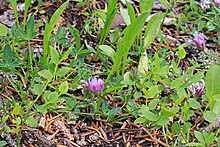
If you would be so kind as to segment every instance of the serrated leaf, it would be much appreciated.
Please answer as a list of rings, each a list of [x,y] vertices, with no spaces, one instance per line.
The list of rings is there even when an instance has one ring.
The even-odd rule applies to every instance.
[[[63,94],[67,93],[69,86],[68,87],[68,82],[66,81],[62,83],[59,87],[59,91],[62,95]]]
[[[43,70],[37,73],[39,74],[39,75],[44,78],[48,80],[52,79],[53,77],[52,73],[48,70]]]

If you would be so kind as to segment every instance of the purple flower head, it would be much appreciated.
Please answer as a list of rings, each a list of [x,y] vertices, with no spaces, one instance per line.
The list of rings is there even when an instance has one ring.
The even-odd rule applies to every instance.
[[[214,2],[216,6],[220,7],[220,0],[214,0]]]
[[[204,92],[204,88],[201,88],[196,90],[196,94],[194,94],[198,97],[201,97]]]
[[[199,48],[203,50],[204,50],[206,42],[205,37],[203,33],[199,34],[196,32],[194,34],[194,38],[192,41],[191,38],[188,42],[189,45],[198,47]]]
[[[104,87],[104,81],[101,79],[93,78],[87,82],[85,82],[86,87],[93,93],[98,93],[103,91]]]

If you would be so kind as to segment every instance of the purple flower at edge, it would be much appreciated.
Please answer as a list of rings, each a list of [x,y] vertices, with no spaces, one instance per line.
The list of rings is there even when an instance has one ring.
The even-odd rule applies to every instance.
[[[197,97],[201,97],[204,92],[204,88],[201,88],[196,90],[196,95]]]
[[[199,34],[196,32],[194,34],[194,38],[192,41],[191,38],[188,42],[189,45],[198,47],[199,48],[203,50],[204,50],[206,42],[205,37],[203,33]]]
[[[220,7],[220,0],[214,0],[214,2],[216,6]]]
[[[103,91],[104,87],[104,81],[101,79],[93,78],[87,82],[85,82],[86,87],[93,93],[98,93]]]

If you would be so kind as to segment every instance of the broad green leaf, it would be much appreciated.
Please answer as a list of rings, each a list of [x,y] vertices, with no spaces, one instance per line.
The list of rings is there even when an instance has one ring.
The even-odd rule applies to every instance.
[[[183,98],[186,97],[186,92],[184,88],[180,87],[178,87],[177,90],[177,94],[179,98]]]
[[[154,4],[154,0],[140,0],[139,6],[141,11],[141,13],[146,13],[150,14],[150,13],[152,9]]]
[[[129,16],[125,9],[121,8],[120,7],[120,12],[125,22],[125,23],[127,26],[130,25],[131,21]]]
[[[69,86],[68,87],[68,82],[66,81],[62,83],[59,87],[59,91],[62,95],[63,94],[67,93]]]
[[[8,28],[4,25],[1,23],[0,24],[0,36],[6,36],[8,32]]]
[[[52,79],[53,77],[52,73],[48,70],[41,70],[43,71],[39,71],[38,74],[42,77],[48,80]]]
[[[220,66],[218,65],[212,65],[208,70],[206,76],[205,83],[207,96],[210,101],[212,101],[215,95],[219,95],[220,93],[220,81],[219,83],[220,79],[220,75],[219,77],[220,71]],[[215,97],[215,99],[219,99],[220,97]]]
[[[35,84],[34,87],[34,91],[37,95],[41,94],[43,89],[44,89],[44,86],[40,84]]]
[[[174,122],[172,125],[172,133],[173,135],[180,134],[180,123],[178,122]]]
[[[213,124],[214,124],[217,118],[218,117],[216,113],[212,111],[206,111],[204,114],[204,119],[209,122]]]
[[[27,125],[33,128],[36,128],[38,126],[38,122],[33,116],[29,116],[25,122]]]
[[[143,123],[148,120],[147,119],[145,116],[142,116],[138,118],[134,121],[135,124],[142,123]]]
[[[51,59],[51,61],[56,64],[60,63],[59,62],[59,54],[55,48],[51,47],[50,48],[51,53],[50,51]]]
[[[163,126],[169,124],[169,120],[170,122],[169,118],[164,117],[160,117],[156,123],[158,125]]]
[[[151,121],[156,121],[157,120],[157,116],[152,112],[150,112],[148,107],[146,105],[142,105],[140,112],[141,114],[142,112],[143,116],[147,117],[145,118]]]
[[[33,39],[32,33],[33,35],[34,31],[34,17],[32,17],[34,16],[30,17],[27,23],[26,29],[27,37],[26,35],[27,40],[29,40]]]
[[[188,79],[185,83],[185,84],[180,87],[186,88],[193,84],[197,83],[202,80],[203,76],[204,78],[204,73],[203,72],[199,72],[190,77]]]
[[[195,99],[189,99],[188,102],[190,106],[194,109],[197,109],[201,107],[200,103]]]
[[[12,114],[17,115],[22,113],[22,107],[17,103],[16,103],[14,108]]]
[[[172,82],[170,87],[171,89],[175,89],[181,86],[185,83],[184,78],[185,80],[185,76],[182,76],[178,78],[173,81]]]
[[[3,57],[6,63],[9,64],[12,62],[12,58],[13,54],[12,50],[9,44],[8,44],[4,47],[3,56]]]
[[[134,20],[135,21],[136,18],[134,9],[132,5],[133,4],[131,4],[127,1],[126,0],[126,5],[128,10],[128,14],[130,18],[130,19],[131,24]]]
[[[149,106],[149,110],[151,110],[155,109],[159,101],[159,99],[154,99],[149,103],[148,108]]]
[[[206,143],[206,142],[201,132],[195,130],[194,133],[194,134],[198,141],[200,141],[204,146]]]
[[[104,54],[112,58],[112,60],[114,60],[114,56],[115,52],[114,49],[111,49],[113,48],[107,45],[100,45],[99,47],[103,52]]]
[[[160,92],[159,87],[158,85],[154,86],[153,86],[149,88],[146,92],[144,91],[143,91],[147,99],[148,98],[154,98],[156,95],[157,94]]]
[[[144,74],[145,76],[148,72],[148,58],[146,52],[144,53],[143,54],[140,59],[139,62],[138,68],[138,72]]]
[[[7,142],[5,141],[0,141],[0,147],[5,147],[3,146],[7,145]]]
[[[183,133],[186,134],[190,131],[190,127],[192,126],[191,123],[187,122],[185,124],[184,122],[183,129]]]
[[[162,12],[157,13],[159,14],[153,16],[148,23],[145,30],[144,39],[144,49],[150,48],[149,47],[156,37],[161,25],[163,17],[164,17]]]
[[[181,46],[178,47],[179,49],[177,53],[177,57],[178,55],[179,60],[184,59],[186,55],[186,53],[185,49]]]
[[[58,69],[56,73],[56,76],[61,77],[65,76],[70,70],[70,68],[66,67],[62,67]]]

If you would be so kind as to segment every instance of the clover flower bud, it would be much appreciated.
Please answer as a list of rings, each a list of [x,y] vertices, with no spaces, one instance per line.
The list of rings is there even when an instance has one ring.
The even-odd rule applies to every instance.
[[[195,94],[197,97],[201,97],[204,92],[204,88],[199,88],[201,89],[197,89]]]
[[[199,48],[203,50],[204,50],[206,42],[205,37],[203,33],[199,34],[196,32],[194,34],[194,38],[192,41],[191,38],[188,42],[189,45],[198,47]]]
[[[104,87],[104,81],[101,79],[93,78],[87,82],[85,82],[86,87],[93,93],[99,93],[103,91]]]
[[[214,0],[214,2],[216,6],[220,7],[220,0]]]

